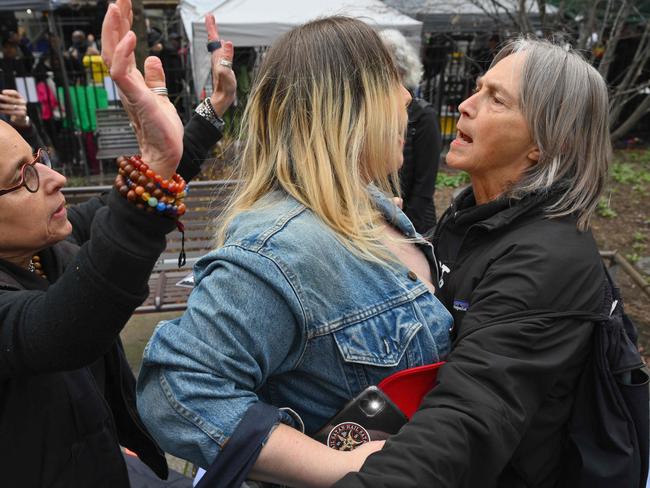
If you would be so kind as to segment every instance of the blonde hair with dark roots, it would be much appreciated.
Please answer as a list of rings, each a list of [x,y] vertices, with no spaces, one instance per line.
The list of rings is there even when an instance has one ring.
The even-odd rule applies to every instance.
[[[386,259],[386,252],[380,241],[382,218],[373,205],[367,186],[372,181],[380,190],[390,193],[391,181],[396,185],[397,164],[390,164],[400,150],[396,141],[405,128],[400,116],[399,76],[389,53],[373,29],[359,20],[340,16],[319,19],[296,28],[282,36],[267,52],[255,80],[245,112],[242,131],[245,140],[238,171],[239,184],[217,232],[217,245],[224,243],[228,226],[238,214],[254,207],[266,195],[275,190],[284,191],[308,208],[325,223],[350,250],[372,260]]]
[[[529,128],[533,139],[540,149],[540,158],[506,194],[513,198],[521,198],[531,192],[547,190],[554,186],[561,188],[561,196],[545,210],[548,217],[559,217],[571,214],[577,215],[579,230],[587,230],[604,186],[612,152],[608,121],[608,96],[606,83],[598,72],[576,51],[542,40],[520,38],[509,42],[501,49],[493,61],[492,66],[508,55],[520,52],[524,57],[520,88],[520,106]]]

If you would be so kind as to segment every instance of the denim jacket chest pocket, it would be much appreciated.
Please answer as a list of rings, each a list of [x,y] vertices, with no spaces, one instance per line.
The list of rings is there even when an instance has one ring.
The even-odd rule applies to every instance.
[[[439,357],[436,341],[430,331],[419,319],[413,303],[408,303],[391,308],[369,318],[344,327],[334,332],[333,337],[341,357],[348,386],[351,391],[360,391],[368,386],[378,384],[381,380],[397,371],[437,361]]]

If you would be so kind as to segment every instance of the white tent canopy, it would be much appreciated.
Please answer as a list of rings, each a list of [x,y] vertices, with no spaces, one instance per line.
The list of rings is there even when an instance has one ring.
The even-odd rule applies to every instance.
[[[522,6],[534,27],[538,24],[540,17],[539,6],[537,0],[524,0],[523,3],[517,0],[383,0],[387,4],[408,15],[416,17],[424,22],[424,31],[438,34],[451,31],[475,33],[495,30],[497,23],[512,24],[512,17],[516,17]],[[559,11],[558,7],[547,3],[546,8],[546,15],[551,16],[556,15]]]
[[[213,13],[216,18],[221,38],[232,41],[236,47],[267,46],[271,44],[281,35],[291,29],[306,22],[323,16],[341,14],[358,18],[378,29],[392,28],[401,31],[410,41],[419,46],[422,27],[422,23],[405,15],[377,0],[220,0],[215,7],[215,0],[182,0],[180,4],[181,15],[186,34],[191,40],[193,76],[197,95],[201,92],[206,83],[210,69],[209,54],[206,49],[207,37],[204,22],[205,13]]]
[[[403,12],[408,12],[412,14],[475,14],[494,15],[508,12],[513,13],[517,12],[520,7],[518,0],[501,0],[497,2],[490,0],[385,0],[386,3]],[[539,14],[539,8],[537,0],[525,0],[523,6],[528,14]],[[547,12],[554,13],[558,10],[554,5],[546,5]]]

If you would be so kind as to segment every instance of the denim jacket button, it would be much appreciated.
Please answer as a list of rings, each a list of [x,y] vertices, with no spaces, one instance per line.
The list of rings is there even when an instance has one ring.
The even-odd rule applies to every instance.
[[[418,278],[415,272],[411,271],[410,270],[407,274],[408,278],[413,281],[417,281]]]

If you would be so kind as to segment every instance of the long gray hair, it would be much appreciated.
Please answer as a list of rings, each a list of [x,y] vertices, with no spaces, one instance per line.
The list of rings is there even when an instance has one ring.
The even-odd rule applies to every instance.
[[[540,151],[540,158],[506,194],[512,198],[521,198],[530,193],[555,187],[561,188],[561,197],[545,210],[548,217],[559,217],[571,214],[577,214],[579,230],[586,230],[603,188],[612,153],[608,122],[608,96],[606,83],[595,68],[587,63],[579,53],[547,41],[519,38],[507,43],[496,56],[491,66],[512,53],[525,53],[520,86],[520,106],[533,138]]]

